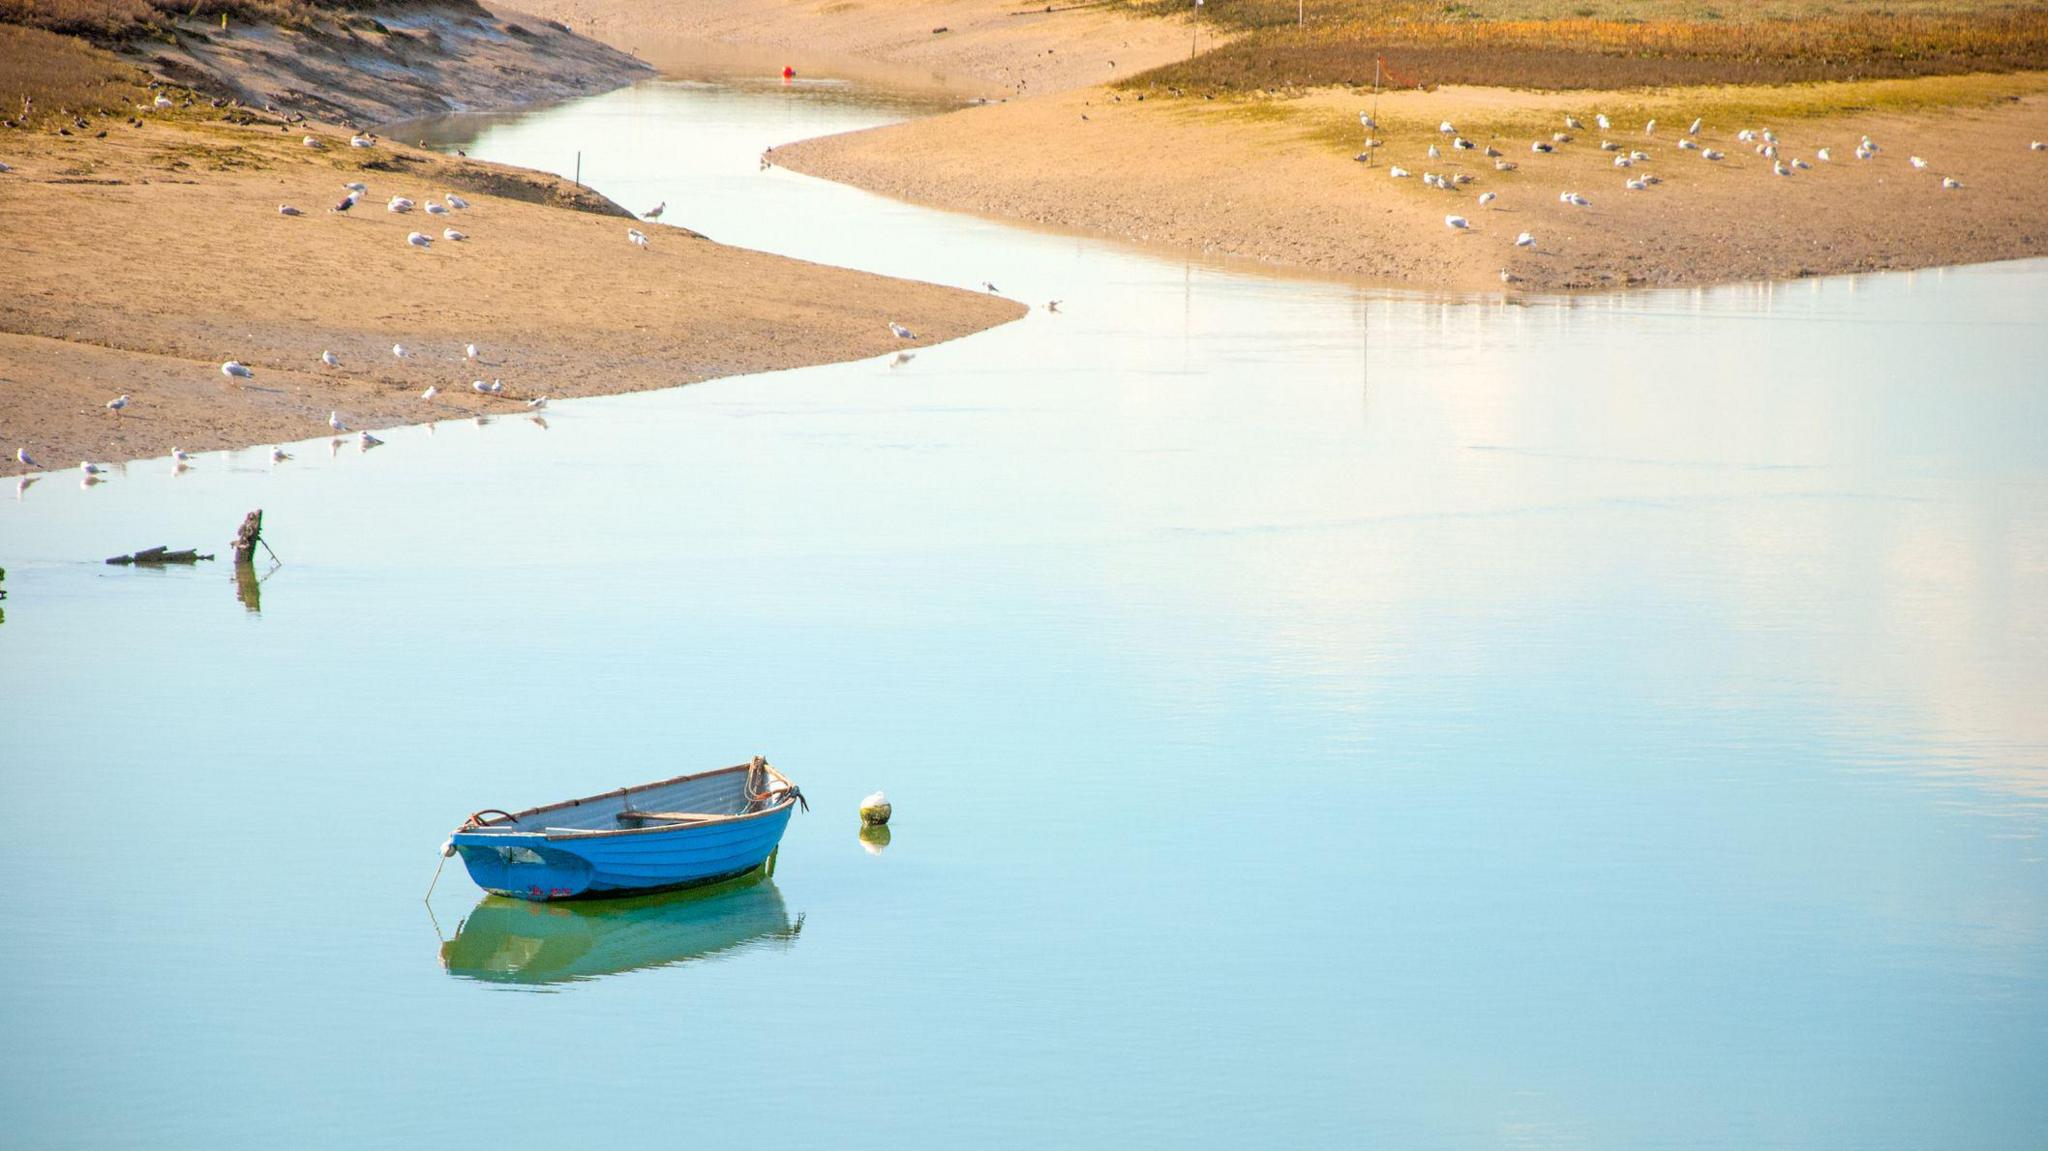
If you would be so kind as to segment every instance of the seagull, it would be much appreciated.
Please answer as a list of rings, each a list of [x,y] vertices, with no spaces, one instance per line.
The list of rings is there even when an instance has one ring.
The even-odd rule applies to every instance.
[[[413,232],[408,234],[406,241],[408,245],[423,249],[429,248],[432,242],[431,238],[419,232]]]
[[[41,465],[36,461],[32,457],[24,448],[18,448],[16,454],[16,459],[21,465],[29,467],[40,467]]]
[[[477,346],[473,343],[468,343],[465,349],[465,360],[473,361],[478,358],[478,353]]]
[[[174,106],[172,101],[168,98],[162,95],[157,95],[153,102],[153,106],[158,110],[167,110]]]
[[[117,414],[128,405],[130,397],[125,393],[115,399],[107,402],[104,406],[109,410]]]
[[[1453,139],[1452,145],[1454,149],[1463,150],[1471,150],[1476,147],[1472,142],[1460,136]]]
[[[1712,161],[1718,161],[1725,158],[1724,153],[1713,149],[1708,149],[1702,152],[1703,158]]]
[[[1491,203],[1497,196],[1496,192],[1488,191],[1480,194],[1478,198],[1478,203],[1483,207]]]
[[[466,234],[453,228],[445,228],[443,232],[443,238],[450,241],[462,241],[468,238]]]
[[[504,389],[501,379],[494,378],[488,388],[489,392],[494,395],[502,394]]]
[[[472,382],[472,390],[479,394],[490,394],[491,388],[484,380],[479,379]]]
[[[322,143],[315,137],[310,135],[302,137],[302,145],[308,148],[315,149],[319,149],[323,147]]]
[[[1503,283],[1516,283],[1521,278],[1505,268],[1500,271],[1500,278]]]
[[[1773,130],[1767,128],[1761,131],[1761,135],[1764,141],[1773,144],[1778,143],[1777,138]]]
[[[470,206],[468,201],[453,193],[447,193],[444,197],[448,206],[451,208],[459,210],[468,208]]]
[[[666,205],[665,200],[654,208],[643,214],[645,218],[651,220],[658,220],[665,211]]]
[[[1602,151],[1612,152],[1621,151],[1621,145],[1603,139],[1599,146]]]
[[[1647,186],[1641,178],[1631,178],[1625,182],[1625,186],[1626,190],[1636,191],[1645,190]]]
[[[526,401],[525,406],[530,409],[542,409],[546,407],[548,402],[548,397],[544,395]]]
[[[438,394],[438,387],[431,385],[419,396],[423,400],[433,400]]]
[[[1573,130],[1580,130],[1584,127],[1579,120],[1568,113],[1564,119],[1567,128]]]
[[[1563,198],[1564,202],[1581,207],[1589,206],[1590,201],[1577,192],[1568,192]]]
[[[387,210],[394,213],[405,213],[411,211],[415,205],[413,200],[401,196],[394,196],[387,203]]]
[[[1526,231],[1519,234],[1514,242],[1516,247],[1534,247],[1535,241],[1532,233]]]
[[[1930,165],[1922,158],[1916,155],[1909,157],[1909,162],[1914,169],[1921,170],[1926,168]]]
[[[1810,170],[1811,164],[1803,159],[1797,158],[1793,158],[1790,162],[1791,168],[1802,170]]]
[[[350,141],[351,147],[360,148],[367,148],[375,146],[375,139],[372,137],[359,134],[352,137]]]
[[[278,212],[281,216],[294,217],[304,215],[301,210],[288,204],[282,203],[278,207]]]
[[[1392,166],[1389,170],[1390,177],[1395,179],[1408,178],[1411,174],[1406,170],[1397,166]]]
[[[1780,176],[1789,176],[1792,170],[1782,161],[1774,161],[1773,168],[1774,174]]]
[[[2029,146],[2030,150],[2037,152],[2048,151],[2048,142],[2038,141],[2032,141]]]
[[[1518,166],[1515,162],[1503,159],[1497,159],[1494,164],[1495,170],[1504,172],[1516,170]]]
[[[1617,155],[1613,162],[1613,166],[1619,168],[1627,168],[1632,166],[1634,162],[1630,157]]]
[[[1604,114],[1596,114],[1595,120],[1598,127],[1603,131],[1608,130],[1611,126],[1610,120],[1608,116]]]
[[[1377,128],[1376,120],[1367,112],[1361,111],[1359,114],[1359,120],[1363,128],[1369,131]]]
[[[628,229],[628,238],[631,243],[645,251],[651,250],[647,236],[636,229]]]
[[[366,431],[362,431],[359,435],[359,440],[362,450],[367,450],[385,442]]]
[[[448,214],[449,210],[445,205],[430,202],[425,207],[425,211],[430,215],[434,215],[438,216]]]
[[[1456,135],[1456,130],[1453,124],[1449,120],[1445,120],[1440,123],[1438,131],[1442,134],[1447,135]]]
[[[293,458],[290,454],[285,452],[281,447],[274,446],[271,450],[270,457],[273,463],[278,462],[282,462]]]
[[[189,454],[180,448],[174,447],[170,453],[175,462],[180,465],[188,463],[190,458]]]
[[[1962,182],[1952,177],[1943,177],[1941,186],[1942,188],[1951,190],[1964,188]]]
[[[1549,153],[1555,150],[1552,144],[1542,141],[1534,141],[1531,146],[1532,152],[1539,153]]]
[[[1647,151],[1637,150],[1630,153],[1630,160],[1637,162],[1641,162],[1649,160],[1650,156]]]
[[[913,331],[897,322],[891,321],[888,326],[893,335],[901,339],[915,339],[916,337]]]
[[[1645,136],[1650,136],[1654,135],[1657,121],[1653,118],[1646,122],[1644,132]]]
[[[1703,117],[1694,120],[1687,131],[1687,135],[1693,136],[1697,136],[1703,124]]]
[[[345,424],[338,415],[338,411],[331,411],[330,416],[327,422],[332,429],[337,432],[345,432],[349,430]]]
[[[350,211],[358,201],[358,194],[352,193],[344,197],[336,204],[330,208],[330,212],[344,213]]]
[[[1688,138],[1678,141],[1678,147],[1682,150],[1697,150],[1698,146],[1696,142]]]
[[[1058,312],[1061,301],[1057,299],[1048,301],[1045,307],[1048,312]]]
[[[1469,222],[1465,217],[1453,214],[1444,216],[1444,222],[1447,227],[1456,230],[1466,230],[1470,227]]]
[[[1441,158],[1440,150],[1436,144],[1429,144],[1427,151],[1427,157],[1431,159],[1437,159]]]
[[[391,350],[395,358],[403,359],[407,356],[407,352],[403,345],[394,343]]]
[[[254,373],[249,367],[237,361],[232,360],[222,363],[220,370],[226,376],[232,378],[253,378]]]
[[[87,461],[81,461],[80,466],[82,472],[88,476],[98,476],[105,473],[105,469],[100,465]]]
[[[1823,162],[1831,162],[1830,148],[1823,147],[1818,150],[1816,154],[1818,159]]]
[[[981,286],[988,292],[992,294],[1001,294],[999,289],[990,282],[982,281]]]
[[[340,367],[340,362],[337,356],[329,350],[322,353],[321,360],[326,366],[333,367]]]

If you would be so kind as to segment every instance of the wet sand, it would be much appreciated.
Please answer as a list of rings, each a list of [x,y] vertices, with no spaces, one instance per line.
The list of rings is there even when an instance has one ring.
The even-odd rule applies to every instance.
[[[1379,101],[1380,147],[1372,164],[1357,161],[1368,95],[1326,91],[1291,99],[1206,101],[1091,88],[778,147],[776,164],[911,201],[1110,237],[1433,289],[1502,290],[1505,269],[1514,289],[1569,290],[1704,284],[2048,256],[2048,154],[2028,147],[2048,135],[2048,77],[2031,75],[1894,82],[1887,85],[1616,94],[1540,94],[1473,88],[1384,94]],[[1904,105],[1918,91],[1964,107],[1814,116],[1826,102]],[[1773,126],[1783,159],[1811,163],[1782,178],[1738,131]],[[1457,151],[1437,129],[1443,119],[1517,167],[1503,173],[1479,151]],[[1534,154],[1531,143],[1561,129],[1568,110],[1588,125],[1553,154]],[[1699,108],[1709,109],[1696,152],[1678,148],[1679,135]],[[1425,187],[1424,172],[1473,177],[1453,192]],[[1650,158],[1622,170],[1602,138]],[[1851,155],[1865,132],[1883,149],[1867,162]],[[1614,108],[1614,129],[1601,133],[1591,119],[1599,108]],[[1662,182],[1634,192],[1624,182],[1646,174]],[[1589,206],[1560,203],[1567,191],[1582,193]],[[1449,215],[1465,216],[1469,229],[1447,227]],[[1657,133],[1644,135],[1648,117],[1662,119]]]
[[[847,271],[719,245],[680,228],[634,223],[607,202],[535,173],[450,158],[385,141],[370,149],[350,148],[346,132],[297,126],[292,131],[154,118],[97,139],[14,132],[0,139],[11,172],[0,174],[0,246],[11,289],[0,300],[0,439],[8,475],[25,471],[12,456],[22,446],[48,468],[294,440],[326,433],[330,409],[356,430],[523,407],[526,398],[600,395],[678,385],[720,376],[868,357],[968,334],[1021,316],[1022,306],[989,295]],[[386,211],[393,194],[425,204],[454,191],[471,205],[444,216]],[[351,179],[367,183],[370,193],[350,213],[329,212]],[[504,396],[480,397],[469,386],[474,379],[502,379]],[[219,368],[229,358],[251,366],[254,379],[228,379]],[[649,251],[628,243],[629,225],[650,235]],[[436,238],[427,251],[405,243],[413,230]],[[117,416],[102,405],[122,393],[131,403]],[[890,334],[891,320],[917,331],[909,342]],[[449,226],[469,235],[461,243],[440,238]],[[480,363],[465,363],[464,346],[478,344]],[[300,145],[301,133],[323,141],[318,151]],[[334,351],[342,366],[323,366],[321,352]],[[307,214],[281,217],[281,201]]]

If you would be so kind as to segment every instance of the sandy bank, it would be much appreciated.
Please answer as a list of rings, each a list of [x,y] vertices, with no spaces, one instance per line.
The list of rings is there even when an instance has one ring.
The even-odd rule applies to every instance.
[[[347,13],[312,12],[297,26],[198,20],[179,20],[173,44],[140,40],[122,54],[161,78],[260,108],[269,106],[331,122],[362,126],[448,112],[491,109],[607,91],[647,75],[648,67],[612,47],[577,35],[546,20],[507,9],[495,13],[467,0],[430,0],[420,3],[389,4]]]
[[[395,146],[351,149],[346,132],[295,126],[292,132],[150,114],[139,129],[113,120],[107,136],[0,133],[0,251],[10,290],[0,297],[0,430],[9,474],[19,446],[50,467],[294,440],[325,433],[329,409],[340,409],[353,429],[524,408],[525,398],[587,396],[670,386],[720,376],[866,357],[970,333],[1020,316],[1021,306],[992,296],[825,267],[718,245],[680,229],[648,225],[650,251],[628,244],[626,219],[560,205],[608,206],[549,177]],[[384,202],[401,193],[423,204],[454,190],[471,204],[446,216],[389,213]],[[352,212],[330,212],[348,180],[367,183],[370,194]],[[477,377],[503,379],[504,398],[478,397],[469,385]],[[229,358],[252,366],[254,379],[230,380],[219,368]],[[899,341],[886,327],[893,319],[916,329],[918,341]],[[413,230],[436,238],[428,251],[406,245]],[[102,405],[123,392],[132,402],[118,417]],[[481,364],[464,363],[463,347],[479,344]],[[468,234],[462,242],[440,238],[448,226]],[[342,366],[323,366],[322,351],[335,352]],[[307,213],[281,217],[280,201]]]
[[[1195,100],[1089,88],[777,148],[772,158],[783,166],[917,202],[1121,238],[1430,288],[1500,290],[1505,269],[1521,288],[1555,290],[1691,284],[1956,264],[2048,254],[2048,153],[2029,150],[2030,141],[2048,139],[2048,78],[2040,74],[1769,89],[1674,90],[1656,94],[1529,93],[1473,88],[1383,94],[1376,163],[1355,162],[1362,138],[1358,116],[1371,97],[1328,90],[1293,99]],[[1812,164],[1781,178],[1739,131],[1767,126],[1780,137],[1780,159]],[[1458,151],[1436,130],[1443,119],[1517,167],[1501,172],[1480,150]],[[1562,130],[1567,111],[1587,124],[1553,154],[1532,153],[1532,142]],[[1696,115],[1704,116],[1699,152],[1678,149],[1678,136]],[[1453,192],[1425,187],[1424,172],[1473,177]],[[1622,170],[1602,139],[1649,158]],[[1851,155],[1865,132],[1883,148],[1869,161]],[[1625,181],[1649,174],[1662,182],[1636,192]],[[1566,191],[1581,192],[1590,206],[1559,203]],[[1592,117],[1610,112],[1615,127],[1601,133]],[[1447,228],[1446,215],[1466,216],[1470,230]],[[1533,248],[1513,243],[1526,230],[1537,238]]]
[[[767,75],[787,64],[805,75],[824,74],[991,97],[1044,93],[1109,82],[1188,56],[1190,41],[1187,25],[1175,19],[1141,19],[1100,6],[1027,4],[997,0],[920,0],[911,4],[884,0],[775,0],[742,5],[731,0],[663,0],[659,5],[620,0],[523,0],[527,10],[562,21],[580,33],[624,49],[668,72],[704,77],[743,67]]]

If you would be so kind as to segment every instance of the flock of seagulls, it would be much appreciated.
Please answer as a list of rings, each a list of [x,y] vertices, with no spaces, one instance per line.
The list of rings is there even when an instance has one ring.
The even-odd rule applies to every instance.
[[[1757,154],[1769,162],[1774,177],[1790,178],[1813,169],[1814,161],[1781,153],[1782,143],[1773,128],[1739,130],[1736,140],[1753,146]],[[1478,151],[1493,162],[1496,171],[1514,171],[1519,166],[1490,144],[1482,147],[1460,133],[1450,120],[1438,124],[1438,136],[1449,140],[1452,153]],[[1585,122],[1569,112],[1562,117],[1565,130],[1531,141],[1530,152],[1538,156],[1556,155],[1577,139],[1573,133],[1585,131]],[[1612,166],[1630,171],[1653,160],[1650,151],[1605,138],[1598,143],[1600,151],[1613,154]],[[1705,146],[1699,137],[1705,121],[1702,117],[1694,119],[1676,141],[1677,150],[1696,153],[1710,163],[1726,159],[1724,151]],[[1424,187],[1459,192],[1476,179],[1471,174],[1425,171],[1420,174]],[[1365,149],[1355,159],[1368,162],[1383,143],[1372,135],[1380,126],[1369,112],[1359,112],[1359,121],[1366,134]],[[1625,171],[1623,189],[1629,192],[1644,192],[1664,182],[1656,173]],[[1452,212],[1442,217],[1445,227],[1455,233],[1474,232],[1472,219]],[[1858,160],[1871,160],[1883,149],[1865,134],[1853,152]],[[1558,202],[1571,207],[1590,207],[1592,200],[1576,190],[1560,191]],[[1477,206],[1487,210],[1498,202],[1498,193],[1489,189],[1478,193]],[[1600,132],[1613,132],[1615,123],[1604,112],[1592,118]],[[1412,179],[1414,172],[1397,164],[1387,167],[1390,179]],[[1944,190],[1959,190],[1966,186],[1954,176],[1942,175],[1938,186]],[[1913,171],[1930,171],[1932,163],[1916,154],[1907,158]],[[1517,248],[1533,248],[1535,241],[1532,233],[1523,230],[1513,242]],[[1814,153],[1815,161],[1824,164],[1833,162],[1833,150],[1823,146]],[[1424,151],[1427,159],[1439,159],[1445,154],[1438,142],[1431,142]],[[1645,138],[1656,138],[1657,120],[1647,119],[1642,130]],[[1504,268],[1499,275],[1504,284],[1516,282],[1521,278]],[[2048,142],[2034,141],[2029,146],[2032,151],[2048,151]]]

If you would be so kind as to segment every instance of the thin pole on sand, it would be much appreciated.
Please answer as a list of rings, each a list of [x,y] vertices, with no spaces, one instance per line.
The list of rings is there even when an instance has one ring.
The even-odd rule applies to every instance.
[[[581,153],[579,149],[576,154],[574,183],[577,187],[581,186],[580,179]]]

